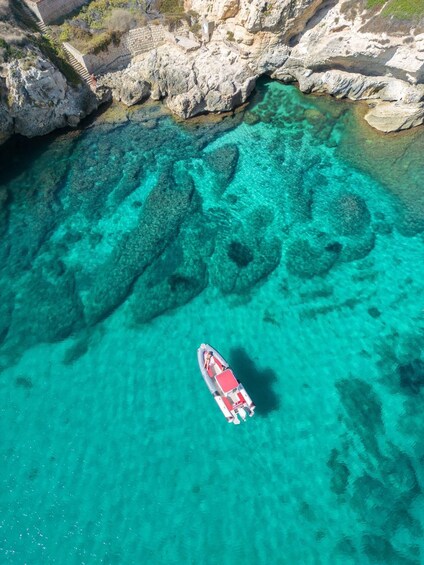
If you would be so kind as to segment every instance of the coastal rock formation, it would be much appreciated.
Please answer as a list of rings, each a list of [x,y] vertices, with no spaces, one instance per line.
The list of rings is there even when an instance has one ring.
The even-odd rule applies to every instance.
[[[268,31],[277,33],[287,39],[300,32],[311,17],[323,3],[323,0],[298,0],[294,2],[287,0],[278,0],[274,2],[268,2],[264,0],[238,0],[185,0],[185,7],[195,11],[200,14],[207,14],[209,18],[221,21],[233,17],[235,22],[251,33]]]
[[[8,93],[9,116],[13,121],[13,131],[29,137],[45,134],[61,127],[70,126],[76,126],[82,118],[97,107],[96,97],[84,86],[71,87],[58,69],[48,60],[39,53],[37,58],[33,59],[28,66],[26,59],[13,60],[6,68],[5,82]]]
[[[419,16],[405,17],[387,12],[384,2],[370,9],[365,1],[340,0],[329,3],[322,0],[252,0],[185,0],[185,9],[198,27],[207,21],[209,31],[204,35],[186,23],[177,23],[173,32],[164,31],[160,41],[131,52],[132,61],[126,69],[98,77],[98,84],[110,88],[114,98],[129,106],[143,101],[150,95],[153,100],[163,100],[172,112],[185,119],[202,113],[230,111],[247,100],[259,76],[267,75],[285,82],[297,82],[301,91],[329,94],[336,97],[367,101],[369,109],[364,118],[371,126],[385,132],[402,130],[424,123],[424,27]],[[52,64],[37,53],[34,64],[27,59],[10,61],[3,65],[0,75],[0,143],[15,131],[29,136],[41,134],[66,125],[74,125],[99,103],[85,86],[73,88]]]
[[[5,100],[2,100],[2,97],[0,97],[0,144],[7,140],[13,132],[13,119],[10,113]],[[0,78],[0,92],[5,92],[5,81]]]
[[[384,132],[396,131],[411,128],[420,125],[424,122],[424,103],[422,102],[409,104],[400,102],[395,104],[388,102],[380,102],[370,109],[364,117],[367,122],[374,128]]]
[[[34,25],[20,7],[5,0],[0,20],[0,144],[7,140],[12,134],[16,133],[29,137],[47,134],[55,129],[69,126],[74,127],[87,115],[98,107],[101,97],[94,94],[90,89],[66,63],[62,61],[49,42],[38,33],[34,33]]]
[[[142,99],[150,86],[152,98],[158,100],[163,99],[172,112],[183,118],[187,118],[206,112],[223,112],[231,110],[245,102],[255,86],[256,74],[245,61],[241,61],[240,55],[221,43],[201,47],[195,52],[184,52],[181,48],[171,44],[164,45],[138,58],[136,62],[127,69],[119,73],[119,80],[111,74],[102,78],[100,84],[111,87],[115,98],[121,100],[129,106]]]
[[[190,9],[214,21],[214,31],[210,43],[197,44],[190,39],[190,49],[183,48],[184,42],[171,41],[137,58],[130,67],[119,75],[119,87],[112,78],[106,77],[102,83],[112,87],[115,98],[131,104],[145,96],[149,83],[153,99],[163,99],[173,112],[184,118],[207,112],[228,111],[244,102],[252,91],[257,77],[266,74],[285,82],[297,82],[303,92],[326,93],[336,97],[368,101],[370,108],[365,118],[370,125],[385,132],[401,130],[424,123],[424,61],[421,54],[424,49],[424,34],[420,34],[420,25],[418,21],[404,22],[401,30],[393,21],[359,3],[355,10],[348,0],[327,4],[319,0],[281,0],[271,3],[261,0],[250,3],[245,0],[186,0],[186,9]],[[122,90],[131,92],[131,96],[122,96]],[[387,24],[390,20],[392,29]]]
[[[292,47],[289,56],[281,67],[275,70],[272,76],[285,81],[297,80],[300,90],[307,92],[327,93],[339,98],[349,98],[353,100],[372,100],[371,108],[365,119],[374,127],[386,132],[409,128],[424,122],[423,89],[424,63],[422,55],[424,44],[423,26],[417,21],[401,22],[372,10],[366,10],[366,6],[346,0],[318,11],[309,21],[305,29],[291,40]]]
[[[113,90],[114,99],[121,102],[127,106],[131,106],[141,102],[148,98],[151,92],[150,86],[141,76],[139,65],[134,65],[125,71],[109,73],[105,76],[100,78],[99,83],[106,85]]]

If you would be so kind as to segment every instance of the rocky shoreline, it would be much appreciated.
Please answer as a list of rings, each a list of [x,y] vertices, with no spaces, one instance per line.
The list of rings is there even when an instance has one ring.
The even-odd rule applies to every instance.
[[[165,44],[133,58],[128,68],[98,77],[96,95],[84,84],[72,85],[42,52],[32,47],[27,56],[5,62],[0,67],[0,144],[15,132],[30,137],[44,134],[65,126],[75,127],[81,119],[93,111],[110,96],[128,106],[140,103],[147,99],[162,100],[173,113],[184,119],[210,112],[228,112],[246,102],[254,88],[258,78],[264,75],[285,82],[296,82],[302,92],[328,94],[334,97],[365,101],[369,107],[364,117],[371,126],[383,132],[393,132],[418,126],[424,122],[424,28],[416,21],[397,25],[381,16],[379,10],[354,9],[351,0],[343,0],[333,4],[317,0],[297,0],[294,4],[286,0],[278,0],[272,4],[259,0],[249,4],[246,0],[186,0],[185,9],[208,15],[215,23],[210,42],[192,35],[188,41],[180,40],[175,32]]]

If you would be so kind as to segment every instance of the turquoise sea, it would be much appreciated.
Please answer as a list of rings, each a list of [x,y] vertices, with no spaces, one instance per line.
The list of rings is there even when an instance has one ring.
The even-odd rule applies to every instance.
[[[359,118],[360,106],[300,94],[294,87],[272,82],[261,84],[248,106],[235,115],[178,123],[159,105],[152,104],[127,111],[113,107],[78,131],[27,141],[16,139],[1,150],[0,207],[1,260],[0,347],[0,564],[17,565],[132,564],[411,565],[424,563],[424,210],[423,129],[387,137],[372,131]],[[226,423],[201,378],[196,361],[196,348],[206,340],[227,358],[257,405],[257,415],[238,427]]]

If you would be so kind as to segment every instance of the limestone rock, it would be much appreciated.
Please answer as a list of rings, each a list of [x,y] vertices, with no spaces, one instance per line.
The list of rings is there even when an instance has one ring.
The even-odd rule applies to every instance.
[[[296,81],[302,91],[324,93],[340,98],[376,101],[365,118],[370,125],[385,132],[409,128],[423,123],[424,79],[424,35],[421,21],[400,21],[347,0],[328,2],[320,0],[185,0],[184,8],[198,13],[198,20],[208,24],[211,30],[206,43],[201,43],[186,24],[180,24],[176,33],[165,33],[162,44],[133,54],[133,60],[125,71],[99,77],[98,85],[109,87],[115,99],[129,105],[141,102],[149,96],[154,100],[163,100],[172,111],[183,119],[208,112],[226,112],[245,102],[254,87],[257,77],[265,75],[287,82]],[[4,63],[0,69],[0,143],[15,131],[28,136],[39,135],[67,125],[74,126],[100,103],[85,86],[71,87],[60,72],[34,47],[28,48],[36,57]]]
[[[230,18],[232,18],[236,16],[239,10],[240,6],[239,0],[224,0],[219,3],[218,12],[218,17],[223,20]]]
[[[123,71],[119,71],[115,73],[110,73],[102,77],[98,81],[98,85],[106,85],[112,89],[114,99],[121,102],[127,106],[131,106],[147,99],[151,93],[149,84],[139,76],[139,69],[137,65]]]
[[[98,103],[96,98],[85,85],[71,87],[62,74],[50,61],[39,52],[35,52],[35,56],[31,59],[30,63],[25,59],[13,60],[5,66],[5,88],[7,93],[8,117],[2,119],[5,113],[0,104],[0,135],[4,138],[13,131],[29,137],[46,134],[57,128],[68,126],[75,126],[80,120],[97,107]],[[13,119],[13,130],[11,130],[11,123]]]
[[[424,103],[410,104],[399,103],[395,104],[388,102],[379,101],[375,106],[371,108],[365,116],[365,120],[373,127],[383,132],[393,132],[411,128],[420,125],[424,123]]]
[[[256,81],[256,75],[247,62],[241,59],[240,55],[230,50],[223,44],[207,46],[195,52],[186,52],[182,57],[182,51],[176,46],[169,44],[151,52],[137,62],[125,76],[137,77],[149,84],[154,99],[164,98],[167,105],[174,113],[183,118],[188,118],[204,112],[222,112],[229,111],[245,102],[253,89]],[[103,83],[111,86],[116,97],[114,86],[105,78]]]
[[[0,145],[8,139],[12,135],[13,131],[13,120],[8,110],[5,103],[0,100]]]
[[[212,19],[222,19],[233,18],[249,32],[272,31],[288,37],[299,32],[322,3],[322,0],[298,0],[294,3],[290,0],[277,0],[273,2],[265,0],[186,0],[185,7],[207,16]]]

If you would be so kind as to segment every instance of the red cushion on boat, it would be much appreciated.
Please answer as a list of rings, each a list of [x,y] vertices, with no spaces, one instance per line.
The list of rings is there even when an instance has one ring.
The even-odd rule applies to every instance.
[[[238,387],[238,382],[235,377],[233,373],[230,369],[228,369],[217,375],[216,374],[216,379],[219,385],[224,393],[229,392],[234,389]]]
[[[213,358],[215,362],[222,371],[223,367],[223,366],[219,359],[217,357],[213,356]]]
[[[246,400],[240,392],[238,392],[238,396],[240,400],[243,404],[246,403]]]

